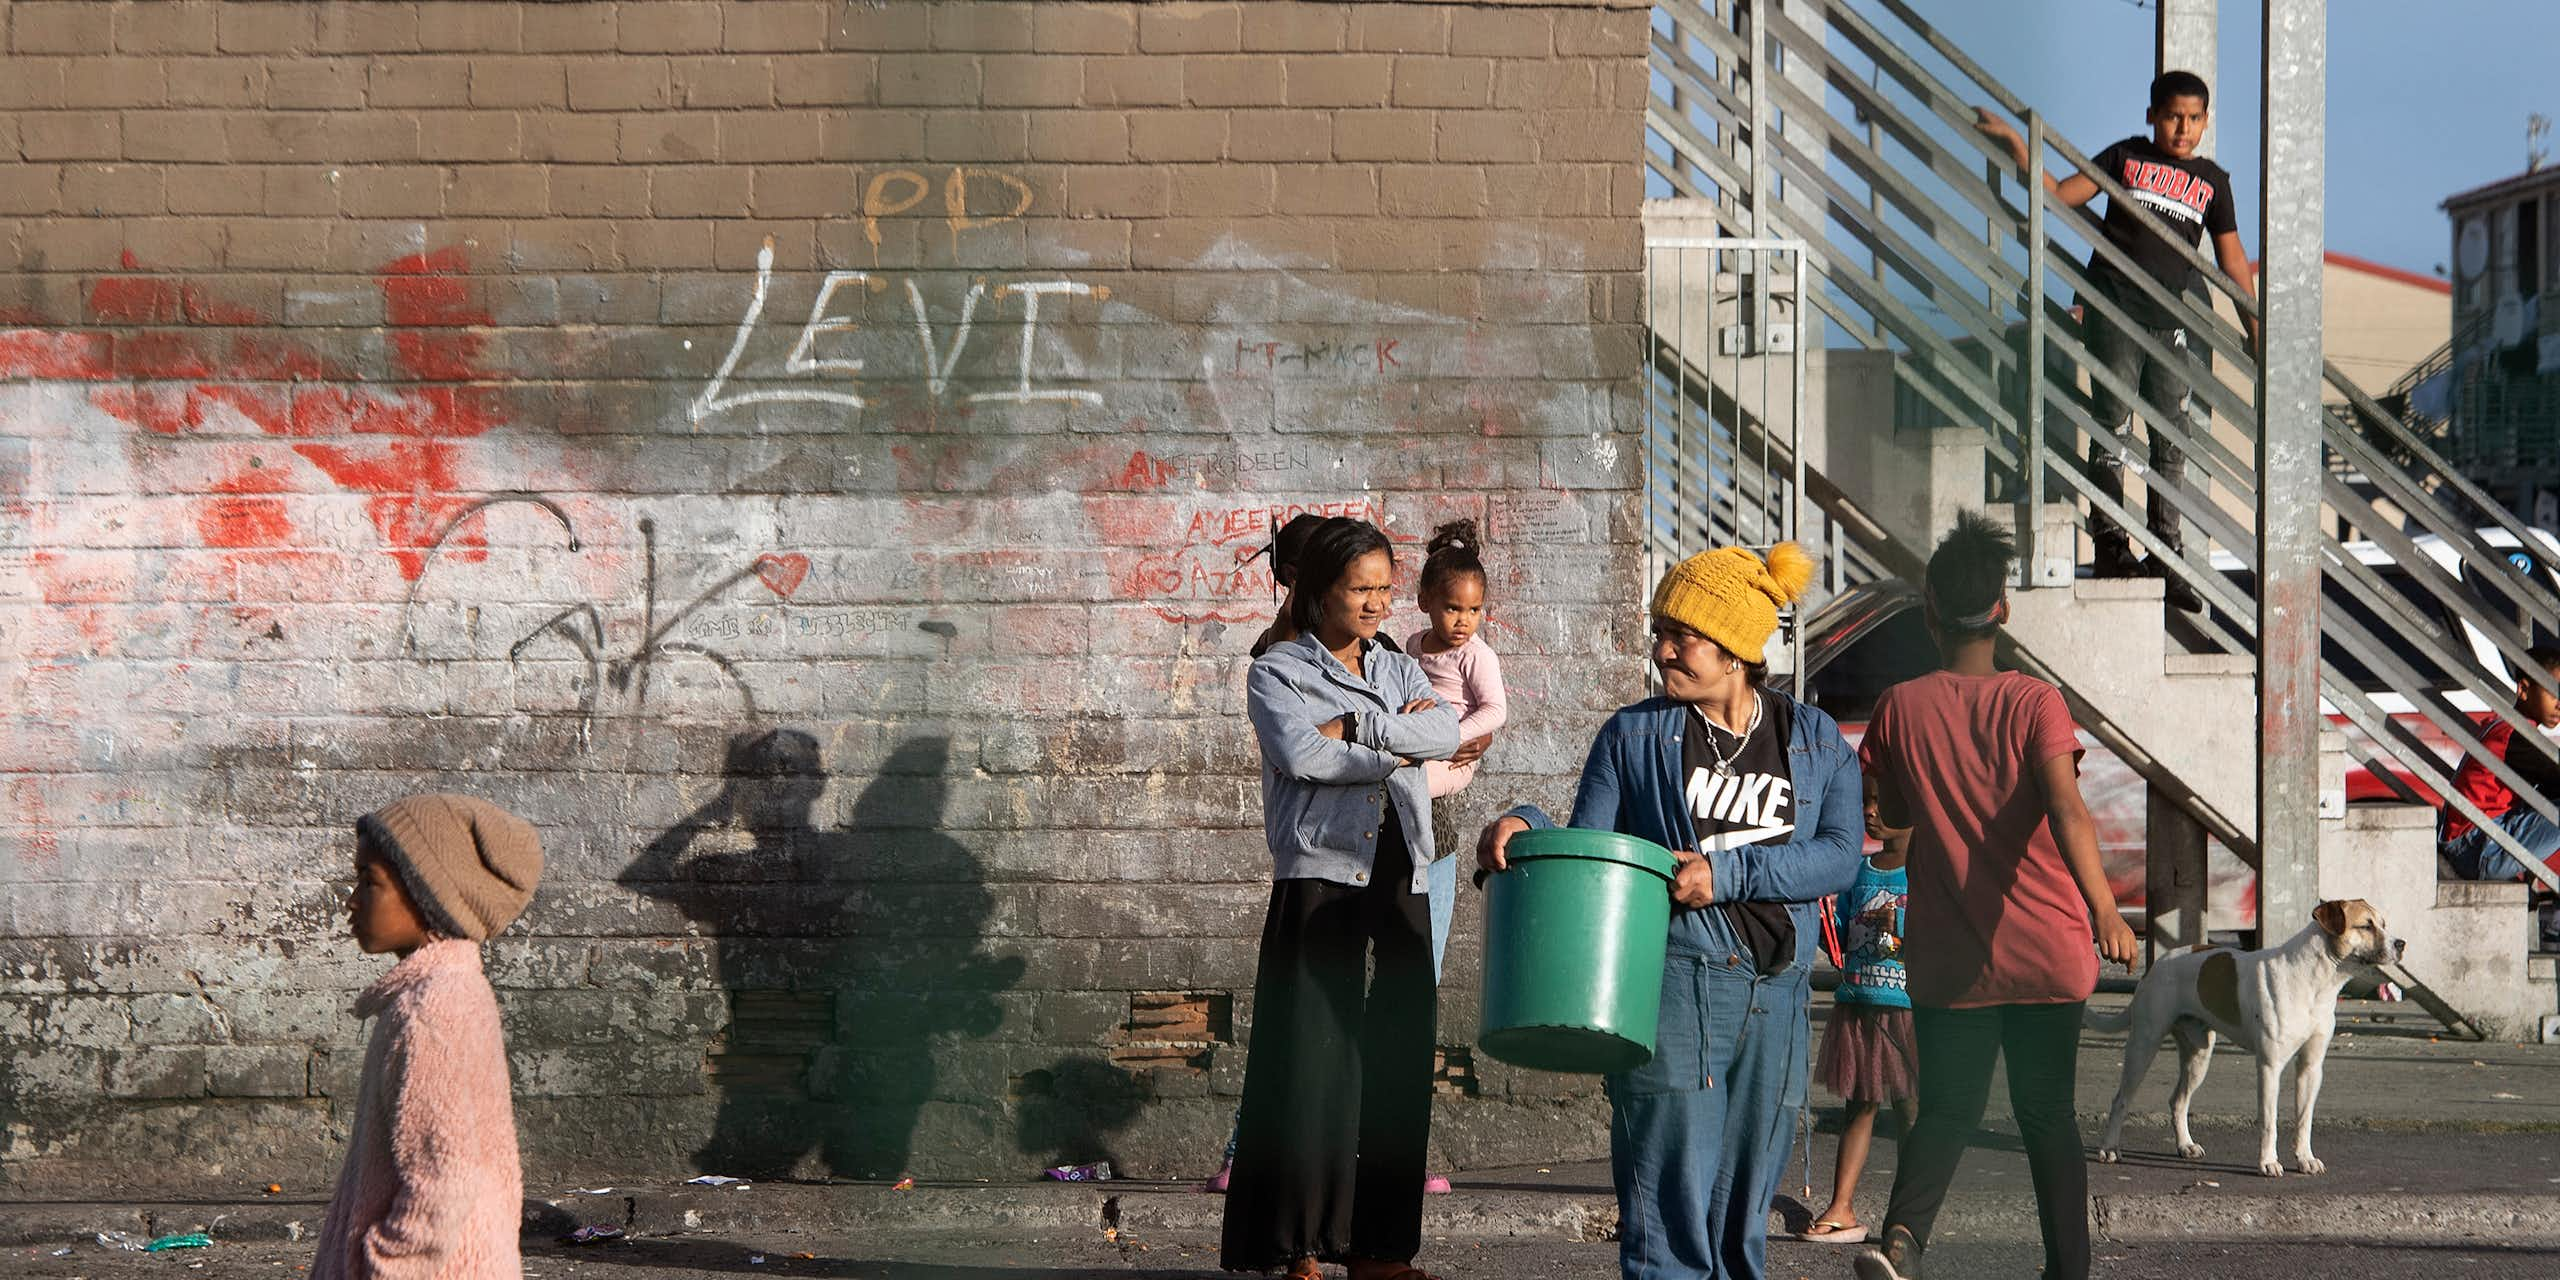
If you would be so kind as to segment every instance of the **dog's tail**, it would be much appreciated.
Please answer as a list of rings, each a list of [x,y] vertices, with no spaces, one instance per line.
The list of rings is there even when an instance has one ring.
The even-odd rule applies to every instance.
[[[2112,1012],[2106,1012],[2093,1007],[2084,1007],[2083,1026],[2094,1030],[2113,1032],[2128,1029],[2131,1019],[2131,1006],[2127,1006]]]

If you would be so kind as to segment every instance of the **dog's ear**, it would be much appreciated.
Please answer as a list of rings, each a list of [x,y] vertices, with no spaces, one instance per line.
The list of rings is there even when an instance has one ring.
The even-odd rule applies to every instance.
[[[2319,904],[2312,914],[2312,920],[2331,936],[2342,936],[2348,926],[2347,903],[2337,900],[2330,900]]]

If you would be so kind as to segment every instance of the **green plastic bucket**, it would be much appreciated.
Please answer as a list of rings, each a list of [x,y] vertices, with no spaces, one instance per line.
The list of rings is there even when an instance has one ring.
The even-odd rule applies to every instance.
[[[1488,877],[1480,1045],[1492,1057],[1517,1066],[1553,1072],[1611,1073],[1643,1066],[1653,1055],[1676,860],[1670,852],[1642,838],[1593,830],[1547,829],[1516,833],[1507,844],[1508,871]]]

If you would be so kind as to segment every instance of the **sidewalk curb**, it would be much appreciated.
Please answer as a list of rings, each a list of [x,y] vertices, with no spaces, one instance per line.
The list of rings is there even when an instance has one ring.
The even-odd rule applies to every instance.
[[[1000,1238],[1117,1230],[1131,1236],[1215,1236],[1225,1201],[1181,1184],[1120,1183],[1055,1187],[929,1186],[901,1192],[882,1185],[761,1184],[723,1190],[647,1188],[529,1198],[525,1238],[546,1241],[588,1222],[620,1226],[632,1236],[945,1234]],[[2336,1240],[2560,1242],[2560,1194],[2414,1196],[2382,1193],[2222,1194],[2093,1195],[2090,1213],[2096,1240],[2121,1243],[2215,1240],[2306,1241]],[[151,1236],[202,1228],[222,1240],[301,1241],[316,1235],[326,1204],[312,1200],[238,1202],[172,1200],[125,1206],[91,1202],[21,1202],[0,1206],[0,1246],[81,1242],[108,1230]],[[1536,1239],[1599,1242],[1616,1238],[1615,1198],[1583,1192],[1464,1191],[1426,1201],[1425,1234],[1459,1240]],[[2039,1236],[2033,1205],[2021,1197],[1964,1195],[1951,1198],[1941,1220],[1949,1234],[1976,1240],[2033,1240]]]

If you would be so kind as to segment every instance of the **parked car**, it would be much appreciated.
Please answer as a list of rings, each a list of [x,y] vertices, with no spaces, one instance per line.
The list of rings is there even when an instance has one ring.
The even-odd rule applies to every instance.
[[[2475,667],[2493,690],[2510,690],[2519,676],[2474,618],[2454,611],[2425,588],[2389,552],[2368,540],[2343,545],[2419,619],[2460,638]],[[2463,749],[2419,709],[2409,690],[2399,687],[2334,641],[2324,641],[2323,654],[2405,732],[2420,741],[2449,767],[2459,763]],[[2406,623],[2324,579],[2323,607],[2351,617],[2414,672],[2431,674],[2438,666]],[[2439,537],[2427,533],[2410,539],[2417,549],[2468,593],[2472,610],[2505,612],[2507,624],[2530,636],[2533,645],[2560,645],[2560,634],[2514,612],[2504,597],[2479,589],[2469,566]],[[2560,539],[2548,530],[2532,529],[2537,546],[2527,546],[2505,528],[2478,529],[2480,543],[2504,554],[2512,565],[2560,590]],[[2360,767],[2348,773],[2348,802],[2441,801],[2433,788],[2404,769],[2386,765],[2386,777]],[[2436,690],[2448,705],[2473,718],[2491,709],[2478,695],[2447,680]],[[2255,575],[2229,552],[2215,552],[2213,566],[2247,594],[2256,593]],[[2344,715],[2325,697],[2321,708],[2332,723],[2345,725]]]

